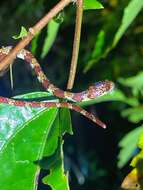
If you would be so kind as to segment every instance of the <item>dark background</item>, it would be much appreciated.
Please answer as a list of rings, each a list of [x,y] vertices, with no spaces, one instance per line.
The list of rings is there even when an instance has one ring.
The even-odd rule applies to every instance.
[[[97,127],[85,118],[78,114],[72,112],[74,136],[65,135],[65,165],[70,171],[69,175],[70,177],[71,190],[97,190],[118,190],[122,181],[128,170],[128,165],[121,169],[117,167],[119,149],[118,144],[119,140],[129,131],[140,124],[134,124],[130,122],[125,118],[122,118],[120,112],[127,106],[122,102],[111,102],[97,104],[87,107],[87,110],[94,112],[104,121],[107,123],[108,129],[104,130]],[[143,55],[143,42],[142,38],[143,30],[137,30],[142,25],[143,15],[140,13],[125,34],[116,47],[109,53],[105,59],[100,59],[91,70],[86,73],[83,72],[85,66],[93,48],[96,40],[97,35],[102,28],[107,34],[106,43],[106,47],[111,43],[115,33],[120,24],[124,9],[130,1],[126,0],[102,0],[105,9],[101,10],[84,12],[82,31],[80,51],[77,71],[75,83],[73,91],[78,91],[86,89],[89,85],[97,81],[108,79],[114,81],[117,87],[121,88],[117,80],[121,77],[125,78],[134,75],[143,69],[143,65],[142,61]],[[75,10],[75,5],[70,5],[64,12],[65,16],[64,21],[61,25],[55,42],[47,56],[43,59],[40,58],[42,45],[47,31],[44,29],[38,41],[38,47],[36,51],[36,56],[48,77],[52,82],[62,89],[66,89],[70,65],[73,38],[74,34]],[[56,4],[57,0],[25,0],[21,1],[17,0],[10,0],[4,1],[0,0],[0,42],[1,46],[14,45],[18,42],[11,37],[19,33],[21,25],[27,28],[33,25],[51,8]],[[43,90],[43,89],[36,79],[34,73],[24,65],[22,61],[16,61],[20,63],[13,66],[14,88],[15,89],[11,90],[8,71],[4,76],[0,78],[0,95],[5,96],[11,96],[34,91]],[[45,186],[43,189],[47,189]]]

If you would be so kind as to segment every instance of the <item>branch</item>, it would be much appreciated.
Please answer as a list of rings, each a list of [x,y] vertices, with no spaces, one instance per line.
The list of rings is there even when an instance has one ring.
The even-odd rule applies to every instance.
[[[29,43],[37,33],[43,29],[51,19],[65,7],[70,3],[74,1],[72,0],[62,0],[57,4],[56,5],[56,6],[49,11],[39,22],[29,29],[29,31],[26,37],[23,38],[11,51],[0,63],[0,71],[2,71],[9,66],[12,60],[14,60],[18,52],[22,49],[27,45],[29,44]]]
[[[80,43],[81,29],[82,22],[83,12],[83,0],[77,0],[77,4],[76,19],[75,34],[74,36],[73,49],[71,63],[70,71],[67,87],[67,89],[72,89],[73,87],[74,82],[75,78],[76,71],[78,58],[79,50]]]

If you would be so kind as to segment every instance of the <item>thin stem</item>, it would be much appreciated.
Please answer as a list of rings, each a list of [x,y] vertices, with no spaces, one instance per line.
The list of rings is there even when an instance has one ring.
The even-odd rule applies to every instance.
[[[22,49],[27,45],[29,44],[29,43],[38,32],[44,28],[51,19],[65,7],[70,3],[74,1],[72,0],[62,0],[57,4],[56,5],[56,6],[49,11],[39,22],[29,29],[29,31],[26,37],[23,38],[11,51],[0,63],[0,71],[2,71],[9,66],[12,60],[14,60],[18,52]]]
[[[12,91],[14,87],[13,76],[13,66],[12,68],[13,64],[11,62],[10,67],[10,81],[11,89]]]
[[[73,87],[74,82],[76,73],[77,64],[78,60],[79,48],[80,44],[81,28],[82,23],[83,11],[83,0],[77,0],[77,4],[76,19],[75,32],[73,45],[73,49],[71,63],[70,71],[67,87],[67,89],[72,89]]]

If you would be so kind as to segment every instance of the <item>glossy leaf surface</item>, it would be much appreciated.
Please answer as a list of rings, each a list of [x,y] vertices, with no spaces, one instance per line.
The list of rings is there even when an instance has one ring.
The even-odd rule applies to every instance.
[[[1,164],[0,177],[0,183],[4,190],[15,189],[15,190],[20,188],[24,190],[30,190],[37,189],[37,184],[38,176],[40,171],[40,167],[34,161],[41,159],[43,155],[45,144],[46,146],[47,137],[51,130],[51,128],[57,114],[57,109],[53,108],[47,109],[43,108],[17,107],[4,104],[0,104],[0,121],[1,119],[0,126],[0,160]]]

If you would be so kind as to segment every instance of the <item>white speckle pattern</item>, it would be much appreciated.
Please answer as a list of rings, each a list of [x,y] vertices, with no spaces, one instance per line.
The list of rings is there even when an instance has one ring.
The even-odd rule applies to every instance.
[[[64,91],[51,84],[43,72],[39,64],[32,54],[28,51],[24,49],[22,49],[17,55],[17,57],[24,60],[26,59],[29,63],[32,68],[36,70],[35,71],[37,75],[38,80],[42,83],[46,90],[58,97],[61,98],[61,97],[66,99],[69,100],[76,102],[76,100],[79,101],[85,101],[93,99],[101,96],[113,90],[114,86],[113,82],[109,81],[106,80],[106,81],[96,83],[95,86],[90,86],[88,90],[77,93],[67,92],[69,91]],[[88,118],[92,120],[98,124],[99,125],[103,127],[104,124],[97,119],[97,122],[95,116],[80,108],[78,108],[76,109],[72,104],[65,102],[64,107],[68,107],[69,109],[73,109],[78,112],[79,112]],[[35,109],[30,107],[28,107],[33,105],[33,107],[39,105],[43,106],[44,108],[45,104],[44,103],[39,104],[36,102],[32,104],[32,102],[16,102],[15,100],[11,100],[9,99],[6,103],[10,104],[11,105],[18,105],[19,103],[24,106],[25,106],[25,109]],[[7,46],[0,49],[0,52],[4,54],[8,54],[12,48],[11,46]],[[12,119],[11,124],[14,125],[16,124],[13,122],[18,122],[13,120]],[[57,103],[56,107],[60,107],[62,106],[58,103]],[[31,31],[29,32],[33,33],[32,28],[28,30]],[[74,0],[72,2],[74,3],[78,1]],[[1,99],[1,102],[3,102],[3,96]],[[0,135],[0,142],[2,142],[1,137]],[[27,110],[25,114],[26,116],[27,112]],[[8,116],[7,119],[9,119]],[[53,106],[55,105],[54,103]]]

